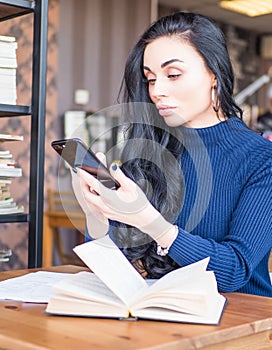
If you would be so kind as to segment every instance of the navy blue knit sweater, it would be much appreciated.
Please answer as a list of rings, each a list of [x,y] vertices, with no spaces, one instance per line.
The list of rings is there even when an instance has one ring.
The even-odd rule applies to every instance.
[[[217,279],[219,291],[224,292],[241,292],[272,297],[272,289],[268,269],[268,261],[272,243],[272,142],[268,141],[250,129],[236,116],[214,126],[201,129],[182,128],[184,136],[185,150],[183,154],[181,167],[185,183],[185,191],[183,205],[181,212],[176,223],[179,227],[179,233],[177,238],[170,248],[169,255],[181,266],[187,265],[204,258],[210,255],[210,262],[208,268],[214,271]]]

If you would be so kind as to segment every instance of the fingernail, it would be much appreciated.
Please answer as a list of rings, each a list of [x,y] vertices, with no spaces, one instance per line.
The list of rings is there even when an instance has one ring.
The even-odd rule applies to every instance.
[[[115,163],[113,164],[112,165],[112,170],[116,171],[118,169],[118,165]]]
[[[72,170],[75,174],[76,173],[78,172],[78,169],[75,167],[73,167]]]

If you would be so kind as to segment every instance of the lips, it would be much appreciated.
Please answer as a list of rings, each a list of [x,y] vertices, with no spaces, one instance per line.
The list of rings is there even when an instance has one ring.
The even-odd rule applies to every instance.
[[[156,106],[158,110],[160,115],[164,117],[167,116],[169,116],[173,114],[175,109],[176,109],[176,107],[164,105],[158,105]]]

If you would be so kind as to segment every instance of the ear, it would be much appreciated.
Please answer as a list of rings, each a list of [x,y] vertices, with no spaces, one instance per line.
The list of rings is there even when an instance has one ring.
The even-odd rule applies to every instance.
[[[217,79],[215,75],[213,73],[212,78],[212,88],[216,88],[217,86]]]

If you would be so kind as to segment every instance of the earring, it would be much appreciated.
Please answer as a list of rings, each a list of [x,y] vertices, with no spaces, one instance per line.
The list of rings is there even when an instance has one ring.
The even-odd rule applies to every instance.
[[[217,88],[215,85],[214,87],[212,87],[211,93],[211,97],[213,110],[217,113],[218,113],[219,109],[219,103],[220,105],[218,98],[218,97],[217,95],[215,99],[215,92]]]

